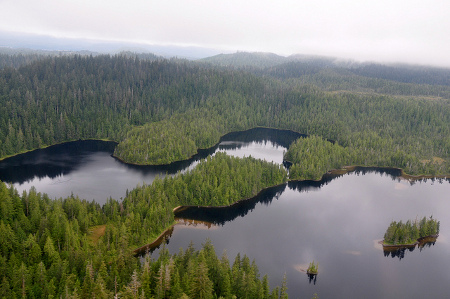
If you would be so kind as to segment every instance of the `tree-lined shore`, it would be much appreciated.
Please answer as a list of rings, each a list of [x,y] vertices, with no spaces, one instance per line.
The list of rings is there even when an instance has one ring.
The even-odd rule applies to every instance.
[[[187,159],[199,149],[211,147],[226,133],[260,127],[286,129],[335,141],[351,155],[359,158],[354,163],[363,166],[386,166],[400,168],[411,175],[444,175],[450,173],[450,102],[445,93],[432,99],[419,89],[414,95],[394,95],[390,92],[330,91],[316,81],[306,83],[302,80],[262,74],[229,68],[220,68],[184,60],[142,59],[132,55],[96,56],[67,55],[33,60],[17,68],[5,68],[0,70],[0,143],[0,158],[62,142],[81,139],[104,139],[119,142],[115,155],[123,161],[136,164],[164,164]],[[353,74],[351,79],[354,85],[361,80],[376,80],[372,77]],[[402,87],[392,80],[392,87],[402,93]],[[304,65],[293,64],[300,74]],[[334,74],[342,80],[349,79],[342,74]],[[449,88],[445,84],[428,88]],[[280,70],[289,66],[279,65]]]
[[[91,297],[108,298],[116,294],[132,298],[136,296],[164,298],[168,296],[178,298],[184,293],[194,298],[201,292],[205,292],[206,299],[213,295],[229,298],[233,295],[251,294],[256,298],[278,298],[278,289],[269,290],[267,277],[261,279],[255,263],[250,263],[248,257],[237,257],[231,268],[228,263],[228,258],[225,254],[219,261],[211,244],[206,244],[200,252],[190,248],[175,255],[163,251],[157,260],[152,260],[148,257],[143,264],[133,255],[133,250],[152,241],[163,231],[174,223],[173,209],[180,205],[199,205],[218,206],[227,205],[239,200],[252,197],[265,188],[286,182],[288,176],[282,166],[251,158],[240,159],[217,153],[186,173],[154,180],[153,184],[134,188],[122,202],[110,198],[104,206],[72,196],[64,199],[51,199],[45,194],[38,193],[34,188],[20,195],[14,188],[0,182],[0,233],[3,239],[0,245],[0,265],[1,281],[0,298],[26,297],[31,298],[52,297]],[[202,281],[197,281],[191,273],[202,273]]]
[[[280,60],[246,67],[217,67],[212,64],[123,53],[116,55],[37,55],[14,57],[8,54],[0,54],[0,159],[55,144],[82,139],[99,139],[119,142],[113,154],[125,163],[159,165],[189,159],[200,149],[212,147],[227,133],[261,127],[290,130],[309,136],[291,143],[283,159],[293,163],[288,173],[282,166],[251,158],[235,158],[219,153],[202,161],[191,171],[155,179],[151,185],[137,186],[121,201],[111,198],[103,205],[73,196],[53,200],[33,189],[22,194],[0,181],[0,298],[55,298],[109,298],[116,295],[127,298],[197,298],[241,297],[260,298],[283,298],[287,297],[285,280],[280,288],[269,289],[267,277],[260,278],[256,263],[238,255],[231,266],[225,253],[219,259],[207,240],[199,251],[191,247],[174,254],[163,249],[157,261],[146,257],[142,264],[133,254],[133,250],[152,241],[174,223],[173,209],[180,205],[221,206],[254,196],[263,189],[293,180],[317,180],[328,171],[350,165],[401,168],[406,174],[436,176],[450,175],[450,86],[442,75],[449,74],[444,70],[410,71],[372,67],[342,68],[325,61],[284,63]],[[395,231],[414,230],[401,228],[396,224]],[[386,242],[392,238],[388,228]]]

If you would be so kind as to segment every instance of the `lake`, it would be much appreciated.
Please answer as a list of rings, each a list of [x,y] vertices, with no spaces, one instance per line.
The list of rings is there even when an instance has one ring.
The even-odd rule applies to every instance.
[[[219,257],[225,249],[231,261],[239,251],[255,260],[262,274],[269,274],[272,285],[281,285],[282,274],[287,273],[289,294],[294,298],[312,298],[315,292],[321,298],[444,298],[450,293],[449,278],[450,250],[448,233],[450,229],[450,183],[444,180],[411,183],[384,172],[366,171],[359,170],[321,183],[293,183],[267,192],[246,207],[199,212],[194,210],[178,216],[205,221],[219,220],[209,229],[204,225],[176,225],[167,245],[170,252],[175,253],[181,247],[186,248],[192,240],[198,249],[207,237],[211,240]],[[423,248],[386,255],[379,243],[392,220],[407,220],[431,215],[441,222],[441,233],[436,243]],[[319,262],[319,272],[315,282],[309,280],[305,271],[311,261]]]
[[[172,175],[193,168],[200,160],[219,151],[238,157],[251,156],[282,164],[284,152],[292,141],[303,135],[290,131],[285,131],[260,128],[241,132],[231,133],[222,137],[219,144],[210,149],[200,150],[198,154],[191,159],[164,166],[140,166],[126,164],[112,157],[116,143],[90,140],[70,142],[30,152],[0,161],[0,180],[12,184],[18,191],[29,190],[33,185],[38,192],[46,193],[52,198],[63,198],[73,194],[88,200],[94,200],[102,205],[109,197],[120,199],[126,197],[126,191],[135,188],[137,184],[150,184],[157,176]]]
[[[198,249],[207,238],[211,239],[219,257],[225,249],[231,263],[238,252],[255,260],[262,275],[268,274],[272,286],[281,284],[282,274],[287,273],[289,294],[291,298],[312,298],[315,292],[321,298],[420,298],[431,297],[444,298],[450,291],[449,281],[450,254],[449,235],[450,225],[450,184],[448,180],[430,180],[412,183],[399,178],[396,170],[358,169],[354,172],[339,176],[327,176],[322,182],[307,182],[291,183],[265,191],[256,198],[226,209],[192,209],[176,216],[186,219],[194,219],[213,223],[210,227],[190,221],[176,225],[166,245],[171,253],[177,253],[180,247],[187,248],[191,241]],[[26,190],[33,186],[40,192],[46,192],[52,197],[66,197],[72,193],[82,198],[93,199],[102,204],[109,196],[119,199],[140,182],[150,183],[158,175],[170,175],[194,167],[198,160],[221,150],[236,156],[252,156],[280,163],[290,139],[276,131],[264,129],[230,134],[221,139],[221,143],[212,149],[202,151],[191,160],[167,166],[152,167],[127,165],[111,157],[115,144],[95,141],[86,141],[63,144],[0,161],[0,180],[11,183],[20,190]],[[431,215],[442,223],[438,241],[423,248],[387,255],[378,243],[392,220],[407,220]],[[315,280],[310,281],[305,271],[311,261],[319,262],[319,274]],[[158,248],[151,255],[158,256]]]

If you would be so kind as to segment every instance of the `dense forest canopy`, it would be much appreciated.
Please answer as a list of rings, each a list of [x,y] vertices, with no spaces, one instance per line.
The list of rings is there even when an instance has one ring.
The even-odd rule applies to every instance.
[[[389,227],[388,227],[384,236],[383,245],[396,245],[413,244],[417,242],[420,238],[432,237],[436,237],[439,235],[440,225],[440,221],[438,221],[431,216],[429,218],[423,217],[420,221],[416,218],[414,221],[408,220],[405,223],[401,221],[397,222],[396,221],[392,221]]]
[[[235,54],[223,54],[203,59],[202,62],[233,69],[241,69],[258,75],[280,79],[295,85],[300,84],[311,84],[328,91],[342,91],[367,92],[383,94],[413,96],[420,96],[450,98],[450,69],[444,68],[396,64],[386,65],[371,63],[360,63],[353,61],[327,57],[302,55],[295,55],[284,57],[269,53],[251,53],[239,52]]]
[[[188,158],[199,148],[211,147],[226,133],[261,126],[288,129],[333,140],[349,150],[363,154],[362,165],[400,167],[413,174],[448,174],[450,149],[450,87],[443,85],[417,84],[345,74],[325,66],[331,63],[327,60],[310,60],[277,65],[266,69],[268,76],[230,68],[224,69],[184,60],[165,60],[150,56],[142,59],[129,53],[115,55],[46,57],[16,69],[6,68],[0,71],[0,140],[0,158],[48,145],[78,139],[108,139],[120,142],[115,155],[125,161],[140,164],[164,164]],[[306,73],[305,77],[283,79],[283,76],[269,76],[277,69],[299,74]],[[402,159],[391,159],[390,156],[398,152]],[[416,71],[412,76],[417,78],[421,73]],[[431,80],[430,74],[424,81]]]
[[[219,260],[211,243],[207,243],[199,253],[191,247],[175,256],[163,251],[157,260],[146,259],[144,264],[132,255],[133,250],[152,241],[163,231],[175,223],[173,209],[180,205],[200,205],[219,206],[231,204],[241,199],[252,197],[264,188],[286,182],[287,174],[282,166],[251,158],[239,159],[218,152],[214,157],[201,161],[199,165],[186,173],[155,180],[151,185],[139,186],[130,192],[122,202],[110,198],[104,206],[72,196],[64,199],[52,200],[45,194],[38,193],[34,188],[20,196],[15,189],[0,182],[0,232],[2,239],[0,246],[0,298],[26,297],[31,298],[53,297],[76,298],[109,298],[117,294],[122,298],[167,298],[180,298],[184,292],[192,298],[199,298],[198,293],[205,292],[204,298],[241,296],[247,294],[254,298],[278,298],[279,293],[286,295],[286,286],[270,291],[267,277],[261,279],[255,262],[251,263],[248,257],[237,256],[231,269],[226,254]],[[199,274],[203,282],[197,281]]]
[[[383,64],[366,62],[362,63],[354,61],[322,56],[304,55],[297,54],[286,57],[277,55],[272,53],[256,52],[252,53],[244,52],[238,52],[234,54],[221,54],[199,60],[213,65],[250,70],[254,72],[265,73],[270,76],[284,78],[297,78],[307,74],[311,75],[326,69],[331,69],[340,72],[346,71],[355,75],[365,77],[383,79],[396,82],[450,86],[450,69],[435,67],[414,65],[396,64],[383,65]]]
[[[292,163],[289,179],[317,179],[328,170],[348,165],[400,167],[409,174],[432,175],[448,175],[450,171],[450,70],[413,67],[345,64],[326,58],[296,56],[285,59],[271,54],[239,53],[235,56],[222,56],[201,62],[174,59],[168,60],[148,54],[121,53],[117,55],[17,53],[2,53],[0,59],[0,158],[67,141],[82,139],[105,139],[117,141],[115,156],[126,162],[140,164],[166,164],[191,157],[198,149],[211,147],[226,133],[260,127],[287,129],[310,135],[293,143],[284,158]],[[201,295],[205,298],[222,297],[286,298],[285,280],[280,288],[269,291],[267,277],[260,278],[256,264],[238,255],[231,267],[225,253],[219,260],[211,243],[206,242],[199,252],[189,248],[174,255],[163,251],[157,261],[148,258],[142,263],[131,254],[132,250],[149,242],[174,223],[173,208],[179,205],[226,205],[254,196],[263,188],[285,183],[289,176],[282,166],[250,158],[238,159],[218,153],[186,173],[155,180],[151,185],[137,186],[120,202],[111,198],[104,206],[72,196],[64,199],[52,200],[34,189],[19,195],[15,189],[0,182],[0,234],[3,239],[0,245],[0,297],[110,297],[116,294],[126,297],[164,298]],[[214,60],[221,58],[225,67],[214,66]]]

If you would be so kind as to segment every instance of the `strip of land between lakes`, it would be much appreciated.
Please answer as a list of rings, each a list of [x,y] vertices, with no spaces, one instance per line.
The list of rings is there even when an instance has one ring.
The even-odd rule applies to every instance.
[[[319,183],[322,181],[329,181],[342,175],[356,171],[359,169],[364,170],[395,170],[400,172],[399,178],[410,182],[425,179],[433,179],[435,178],[450,179],[450,176],[413,176],[406,174],[401,168],[385,167],[369,167],[356,165],[354,166],[344,166],[343,168],[331,170],[324,174],[320,180],[289,180],[290,183],[313,181]],[[182,205],[173,208],[173,213],[175,214],[190,208],[203,208],[207,209],[222,208],[228,208],[238,204],[255,198],[263,192],[270,189],[280,187],[289,183],[283,183],[265,188],[261,190],[254,196],[239,200],[229,205],[217,206]],[[148,251],[150,248],[154,248],[162,244],[165,238],[169,237],[175,225],[184,223],[177,222],[169,228],[162,232],[153,242],[138,248],[133,251],[136,255],[143,252],[144,248]],[[193,220],[191,219],[182,219],[185,220]]]

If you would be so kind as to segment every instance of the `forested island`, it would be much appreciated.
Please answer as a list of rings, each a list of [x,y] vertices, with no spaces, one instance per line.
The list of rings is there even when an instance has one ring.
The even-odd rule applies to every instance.
[[[150,242],[174,223],[173,209],[180,205],[222,206],[252,197],[265,188],[285,183],[289,180],[319,179],[327,171],[349,165],[396,167],[411,175],[448,176],[450,171],[450,82],[441,78],[450,74],[446,69],[394,68],[373,65],[345,66],[329,61],[294,58],[289,61],[270,56],[264,58],[264,64],[253,54],[252,64],[245,67],[233,65],[217,66],[221,56],[198,62],[125,53],[115,55],[68,54],[64,55],[0,56],[0,159],[59,143],[82,139],[98,139],[118,141],[114,156],[127,163],[146,165],[163,165],[190,158],[200,149],[212,147],[227,133],[261,127],[284,129],[310,135],[293,142],[284,157],[292,163],[289,173],[281,166],[251,158],[239,159],[220,154],[202,161],[193,170],[170,177],[156,179],[151,185],[137,186],[121,201],[110,198],[104,206],[78,198],[76,194],[65,199],[51,199],[33,189],[22,194],[0,181],[0,234],[3,238],[0,247],[1,298],[28,297],[107,298],[117,295],[132,298],[195,297],[203,293],[205,298],[222,297],[285,298],[287,286],[284,281],[280,288],[269,289],[267,277],[260,278],[256,264],[238,255],[231,267],[227,256],[217,257],[211,244],[206,241],[200,251],[188,248],[176,254],[162,253],[156,261],[148,258],[142,263],[132,254],[133,250]]]
[[[384,234],[383,246],[394,246],[398,247],[405,246],[414,246],[419,243],[420,240],[426,238],[432,238],[436,239],[438,237],[440,228],[440,222],[430,216],[430,218],[423,217],[420,221],[416,219],[415,221],[408,220],[408,221],[404,223],[401,221],[397,222],[393,220],[390,225],[387,229],[385,235]]]
[[[314,261],[310,263],[307,269],[307,274],[310,275],[317,275],[318,273],[318,262],[317,265]]]

